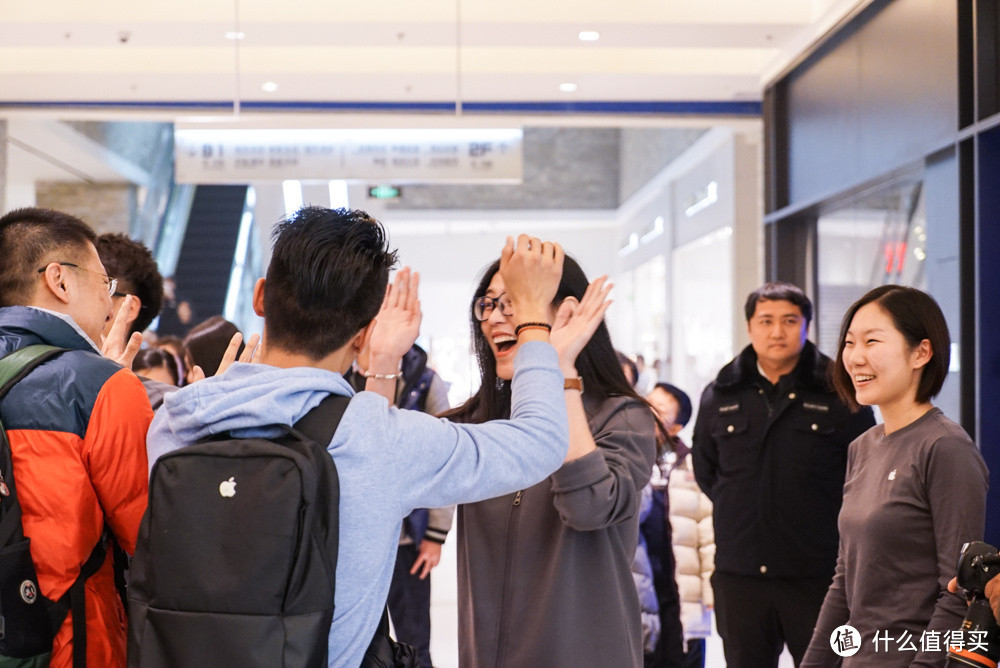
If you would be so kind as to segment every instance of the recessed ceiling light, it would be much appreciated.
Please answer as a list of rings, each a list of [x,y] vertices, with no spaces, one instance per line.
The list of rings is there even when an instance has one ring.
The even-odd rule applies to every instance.
[[[266,92],[275,92],[278,88],[278,84],[271,81],[269,81],[262,84],[262,90]]]
[[[595,31],[581,31],[578,36],[581,41],[597,41],[600,37],[599,32]]]
[[[567,83],[562,83],[558,86],[560,91],[566,93],[572,93],[578,90],[578,85],[574,83],[569,82]]]
[[[229,31],[225,33],[225,38],[229,40],[241,40],[245,38],[246,34],[240,30],[240,32],[234,31]]]

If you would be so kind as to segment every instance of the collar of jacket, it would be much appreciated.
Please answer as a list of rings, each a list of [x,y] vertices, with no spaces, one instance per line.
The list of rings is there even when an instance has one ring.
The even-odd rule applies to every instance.
[[[824,392],[831,390],[827,374],[831,359],[819,351],[812,342],[807,340],[804,345],[797,364],[792,373],[795,377],[795,386]],[[748,345],[737,357],[721,369],[715,381],[716,387],[725,390],[732,390],[751,383],[757,375],[757,356],[751,345]]]
[[[4,355],[26,346],[41,343],[68,349],[94,351],[93,345],[69,323],[53,313],[27,306],[10,306],[0,308],[0,355]]]

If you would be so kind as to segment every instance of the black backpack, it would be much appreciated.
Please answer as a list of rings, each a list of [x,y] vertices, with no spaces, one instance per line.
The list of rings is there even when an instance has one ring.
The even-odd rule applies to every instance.
[[[128,663],[130,667],[189,666],[325,666],[330,627],[333,615],[339,527],[339,482],[335,465],[326,448],[350,399],[331,394],[279,439],[235,438],[224,434],[163,455],[153,466],[149,488],[149,505],[140,527],[136,554],[130,567]]]
[[[76,581],[58,601],[52,601],[41,594],[34,565],[30,553],[30,540],[23,533],[21,508],[17,497],[11,450],[4,425],[0,421],[0,663],[4,666],[24,666],[47,665],[54,637],[69,612],[73,610],[73,668],[86,668],[85,581],[97,572],[105,560],[109,534],[105,531],[85,563]],[[0,401],[14,385],[43,363],[62,353],[65,349],[44,345],[32,345],[18,350],[0,359]]]
[[[333,615],[339,531],[339,481],[335,464],[326,450],[350,398],[331,394],[278,439],[236,439],[224,434],[166,454],[155,462],[150,480],[148,509],[141,524],[136,555],[130,567],[128,663],[130,667],[191,666],[289,667],[327,666],[329,633]],[[385,613],[364,658],[363,666],[417,666],[415,651],[390,639]]]

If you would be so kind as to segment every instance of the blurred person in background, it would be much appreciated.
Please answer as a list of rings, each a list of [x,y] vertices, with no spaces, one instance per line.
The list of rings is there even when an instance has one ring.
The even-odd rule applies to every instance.
[[[627,355],[620,351],[616,351],[616,355],[628,382],[631,387],[635,388],[639,373],[636,363],[631,360]]]
[[[123,234],[107,234],[98,236],[95,245],[107,272],[118,279],[116,290],[111,296],[115,317],[107,321],[103,332],[105,353],[129,368],[134,364],[128,357],[122,359],[117,350],[136,352],[142,343],[141,335],[161,312],[164,296],[164,283],[155,260],[147,247]],[[164,395],[177,385],[176,381],[171,383],[139,374],[151,405],[154,410],[162,404]],[[118,322],[119,316],[124,319],[124,323]]]
[[[693,407],[690,399],[684,391],[668,383],[657,383],[646,399],[653,405],[674,441],[675,459],[671,468],[666,472],[668,500],[666,507],[669,517],[671,533],[672,556],[676,565],[675,579],[680,601],[680,616],[685,644],[684,668],[699,668],[704,666],[706,638],[711,635],[711,615],[714,602],[710,579],[714,568],[715,541],[712,520],[712,503],[700,489],[694,477],[690,449],[678,436],[691,418]]]
[[[158,335],[152,344],[171,353],[175,359],[178,375],[178,385],[182,387],[185,383],[188,370],[184,363],[185,356],[184,351],[184,344],[182,339],[176,336],[170,335],[160,336]]]
[[[634,385],[639,393],[644,396],[649,392],[657,381],[657,373],[654,369],[647,365],[643,354],[636,354],[634,358],[638,373]]]
[[[150,347],[139,351],[133,363],[133,371],[137,376],[172,386],[178,386],[179,381],[178,368],[173,354],[164,348]]]
[[[227,349],[236,335],[240,333],[236,325],[218,315],[210,318],[192,328],[183,341],[184,357],[184,364],[187,370],[186,382],[191,382],[196,379],[195,373],[195,367],[199,367],[206,377],[214,376],[218,372],[219,366]],[[242,355],[244,345],[240,344],[237,356]]]
[[[130,334],[145,331],[160,313],[163,303],[163,280],[155,260],[147,247],[123,234],[103,234],[97,238],[95,245],[102,262],[108,274],[118,279],[116,291],[111,297],[115,313],[121,308],[127,295],[133,295],[136,299],[129,302],[129,312],[127,318],[128,330]],[[104,332],[106,336],[109,332],[112,322],[108,321]]]

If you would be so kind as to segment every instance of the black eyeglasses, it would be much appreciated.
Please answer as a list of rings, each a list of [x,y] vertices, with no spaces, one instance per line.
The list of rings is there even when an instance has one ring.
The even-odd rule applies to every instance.
[[[66,266],[82,270],[97,275],[104,283],[107,289],[109,296],[115,296],[118,282],[117,278],[112,278],[104,274],[86,268],[73,263],[55,261],[56,263],[62,266]],[[45,271],[48,265],[37,270],[37,273],[41,273]]]
[[[495,298],[487,296],[482,296],[478,297],[473,300],[473,313],[475,318],[481,322],[486,321],[490,316],[495,308],[498,306],[502,315],[509,317],[513,315],[513,306],[507,293],[503,293]]]

